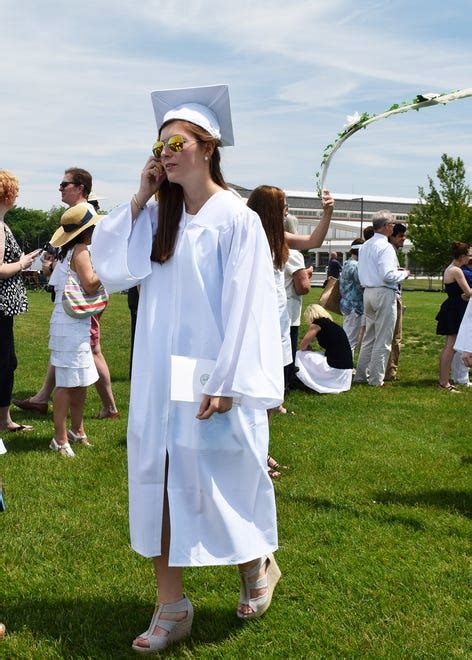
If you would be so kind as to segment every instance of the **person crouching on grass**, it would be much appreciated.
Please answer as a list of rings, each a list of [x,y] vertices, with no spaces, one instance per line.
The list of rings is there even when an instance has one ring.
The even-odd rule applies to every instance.
[[[320,393],[335,394],[349,390],[351,386],[353,363],[352,352],[347,335],[343,328],[334,322],[330,314],[321,306],[317,304],[311,304],[305,311],[304,318],[310,326],[302,341],[296,356],[297,376],[306,386]],[[325,353],[310,351],[310,346],[315,337]]]

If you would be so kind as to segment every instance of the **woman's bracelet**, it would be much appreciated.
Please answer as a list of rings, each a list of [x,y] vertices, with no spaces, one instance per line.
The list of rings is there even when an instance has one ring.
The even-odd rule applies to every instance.
[[[143,206],[140,205],[136,194],[134,194],[132,198],[132,202],[133,200],[138,210],[141,211],[145,209],[145,205]]]

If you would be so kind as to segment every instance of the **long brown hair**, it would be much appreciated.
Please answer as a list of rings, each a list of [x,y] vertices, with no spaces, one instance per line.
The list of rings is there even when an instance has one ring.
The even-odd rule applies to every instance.
[[[151,252],[151,260],[162,264],[171,257],[175,248],[176,237],[182,213],[184,198],[182,186],[176,183],[172,183],[165,179],[159,189],[158,225]],[[212,180],[223,189],[228,189],[222,173],[220,163],[221,159],[218,147],[219,142],[204,129],[190,122],[179,120],[198,142],[214,143],[214,148],[210,161],[210,175]],[[159,137],[163,128],[176,119],[172,119],[162,125],[159,132]]]
[[[274,267],[279,270],[283,268],[288,258],[289,253],[289,249],[285,239],[284,222],[285,194],[280,188],[274,186],[262,185],[253,190],[247,202],[247,206],[256,212],[260,218],[267,237],[273,258]]]

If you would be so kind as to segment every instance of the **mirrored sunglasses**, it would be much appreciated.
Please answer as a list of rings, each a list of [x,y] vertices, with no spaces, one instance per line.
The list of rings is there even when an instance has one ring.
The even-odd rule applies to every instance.
[[[155,158],[159,159],[165,146],[175,153],[182,152],[184,148],[184,144],[188,144],[200,142],[199,140],[188,141],[181,135],[177,134],[168,138],[166,141],[158,140],[153,144],[152,152]]]

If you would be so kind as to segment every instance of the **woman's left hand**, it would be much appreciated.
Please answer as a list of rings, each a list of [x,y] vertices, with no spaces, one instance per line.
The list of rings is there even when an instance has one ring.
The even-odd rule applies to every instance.
[[[332,211],[334,207],[334,199],[331,195],[331,194],[328,189],[323,189],[322,194],[322,202],[323,208],[324,210],[328,210],[328,209]]]
[[[200,420],[205,420],[210,418],[215,413],[225,413],[232,409],[233,401],[233,397],[227,397],[203,395],[203,396],[196,418]]]

